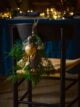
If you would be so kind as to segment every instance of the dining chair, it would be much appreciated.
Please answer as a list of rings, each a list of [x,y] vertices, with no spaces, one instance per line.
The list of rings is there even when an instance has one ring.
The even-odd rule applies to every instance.
[[[55,107],[65,107],[66,103],[65,100],[66,96],[65,95],[66,91],[68,91],[73,86],[77,83],[78,83],[78,87],[77,91],[78,93],[77,98],[76,98],[67,105],[67,107],[69,107],[73,106],[75,102],[78,102],[78,107],[80,107],[80,71],[79,73],[80,67],[80,57],[75,57],[71,58],[71,53],[70,49],[71,43],[72,38],[76,38],[74,37],[76,36],[74,30],[75,32],[75,24],[74,26],[69,24],[62,25],[56,24],[44,24],[42,23],[38,24],[36,29],[37,29],[38,34],[44,42],[45,46],[45,50],[46,54],[47,55],[49,59],[52,63],[56,71],[48,76],[44,76],[41,78],[48,79],[53,79],[54,81],[56,80],[60,80],[60,103],[58,104],[50,104],[37,102],[33,102],[32,99],[32,82],[29,80],[28,82],[27,91],[19,100],[18,95],[18,88],[21,83],[25,80],[23,78],[21,81],[14,83],[13,93],[13,103],[14,107],[18,107],[20,103],[24,104],[28,104],[28,107],[32,107],[34,104],[36,107],[38,106]],[[22,41],[30,35],[31,35],[32,31],[32,24],[23,23],[21,24],[17,24],[13,27],[15,28],[14,31],[13,31],[16,36],[15,41],[17,37],[16,32],[16,30],[18,35],[18,39],[21,39]],[[27,94],[28,96],[28,100],[26,101],[23,100]],[[70,77],[66,77],[66,74],[72,74],[72,76]],[[66,82],[64,81],[70,81],[70,84],[66,86]],[[77,78],[73,78],[74,74],[75,76],[77,73]],[[74,46],[73,49],[75,48]],[[70,52],[70,57],[69,55]],[[76,47],[77,49],[77,46]]]

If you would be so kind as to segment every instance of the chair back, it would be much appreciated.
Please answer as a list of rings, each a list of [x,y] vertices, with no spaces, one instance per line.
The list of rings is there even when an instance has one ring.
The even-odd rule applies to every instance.
[[[16,24],[15,27],[17,32],[15,33],[17,33],[19,38],[23,41],[29,36],[32,34],[32,23],[22,23],[20,24]]]
[[[60,52],[61,54],[60,46],[61,48],[61,34],[60,30],[61,32],[61,27],[63,27],[63,35],[65,36],[66,44],[66,57],[69,58],[75,58],[80,56],[80,50],[79,52],[80,48],[79,43],[80,38],[79,40],[80,37],[79,36],[80,32],[79,34],[75,34],[78,32],[78,29],[76,33],[76,31],[77,27],[74,25],[68,24],[61,26],[62,25],[48,24],[47,23],[45,24],[39,23],[37,26],[37,30],[38,34],[41,38],[43,41],[47,41],[46,43],[48,44],[45,46],[46,50],[46,54],[47,52],[49,56],[52,57],[59,57],[61,56]],[[21,39],[23,41],[29,36],[32,34],[32,23],[24,23],[22,24],[16,24],[17,32],[18,34],[17,33],[16,37],[18,36],[18,39]],[[51,42],[48,42],[49,41]]]

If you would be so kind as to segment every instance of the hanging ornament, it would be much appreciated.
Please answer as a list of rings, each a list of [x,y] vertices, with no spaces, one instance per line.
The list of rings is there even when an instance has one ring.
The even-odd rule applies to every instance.
[[[29,35],[27,39],[23,41],[22,46],[23,44],[23,48],[21,47],[23,53],[22,54],[21,60],[20,58],[17,62],[18,69],[17,70],[17,74],[21,74],[21,77],[23,74],[23,77],[29,80],[33,80],[31,81],[34,82],[34,83],[39,81],[43,73],[44,74],[48,74],[46,73],[50,71],[49,70],[53,69],[54,71],[53,66],[48,60],[46,57],[43,56],[45,56],[44,53],[44,44],[39,36],[37,35],[36,30],[37,23],[34,23],[32,29],[32,34],[30,37]],[[45,60],[46,64],[43,64],[43,60],[41,59],[44,57],[44,62]],[[14,53],[12,54],[15,54],[15,50]],[[18,52],[20,53],[19,50]]]

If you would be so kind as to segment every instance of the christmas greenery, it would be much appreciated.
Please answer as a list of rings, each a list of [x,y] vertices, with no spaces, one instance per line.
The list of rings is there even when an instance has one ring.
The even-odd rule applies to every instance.
[[[46,56],[45,53],[44,49],[44,45],[42,41],[38,35],[34,33],[31,37],[30,35],[25,41],[24,39],[24,42],[17,41],[13,46],[13,47],[10,52],[9,55],[13,57],[14,63],[13,72],[11,76],[8,78],[13,80],[15,81],[20,78],[24,78],[25,79],[30,80],[33,82],[31,83],[37,84],[39,82],[43,75],[49,75],[52,70],[54,69],[53,66]]]

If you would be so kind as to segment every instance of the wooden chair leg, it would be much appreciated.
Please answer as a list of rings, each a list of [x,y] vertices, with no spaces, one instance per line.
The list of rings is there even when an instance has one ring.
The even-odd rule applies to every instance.
[[[18,107],[18,87],[17,80],[13,85],[13,107]]]
[[[28,102],[32,102],[32,83],[29,79],[28,84]],[[28,104],[28,107],[32,107],[32,104]]]
[[[80,71],[78,74],[78,99],[79,97],[78,103],[78,107],[80,107]]]
[[[60,94],[60,107],[65,107],[65,79],[64,77],[61,81],[61,85]]]
[[[60,30],[61,36],[61,66],[60,64],[61,70],[61,75],[60,82],[61,80],[60,85],[60,107],[65,107],[65,78],[66,64],[66,42],[65,41],[64,30],[62,26]]]

